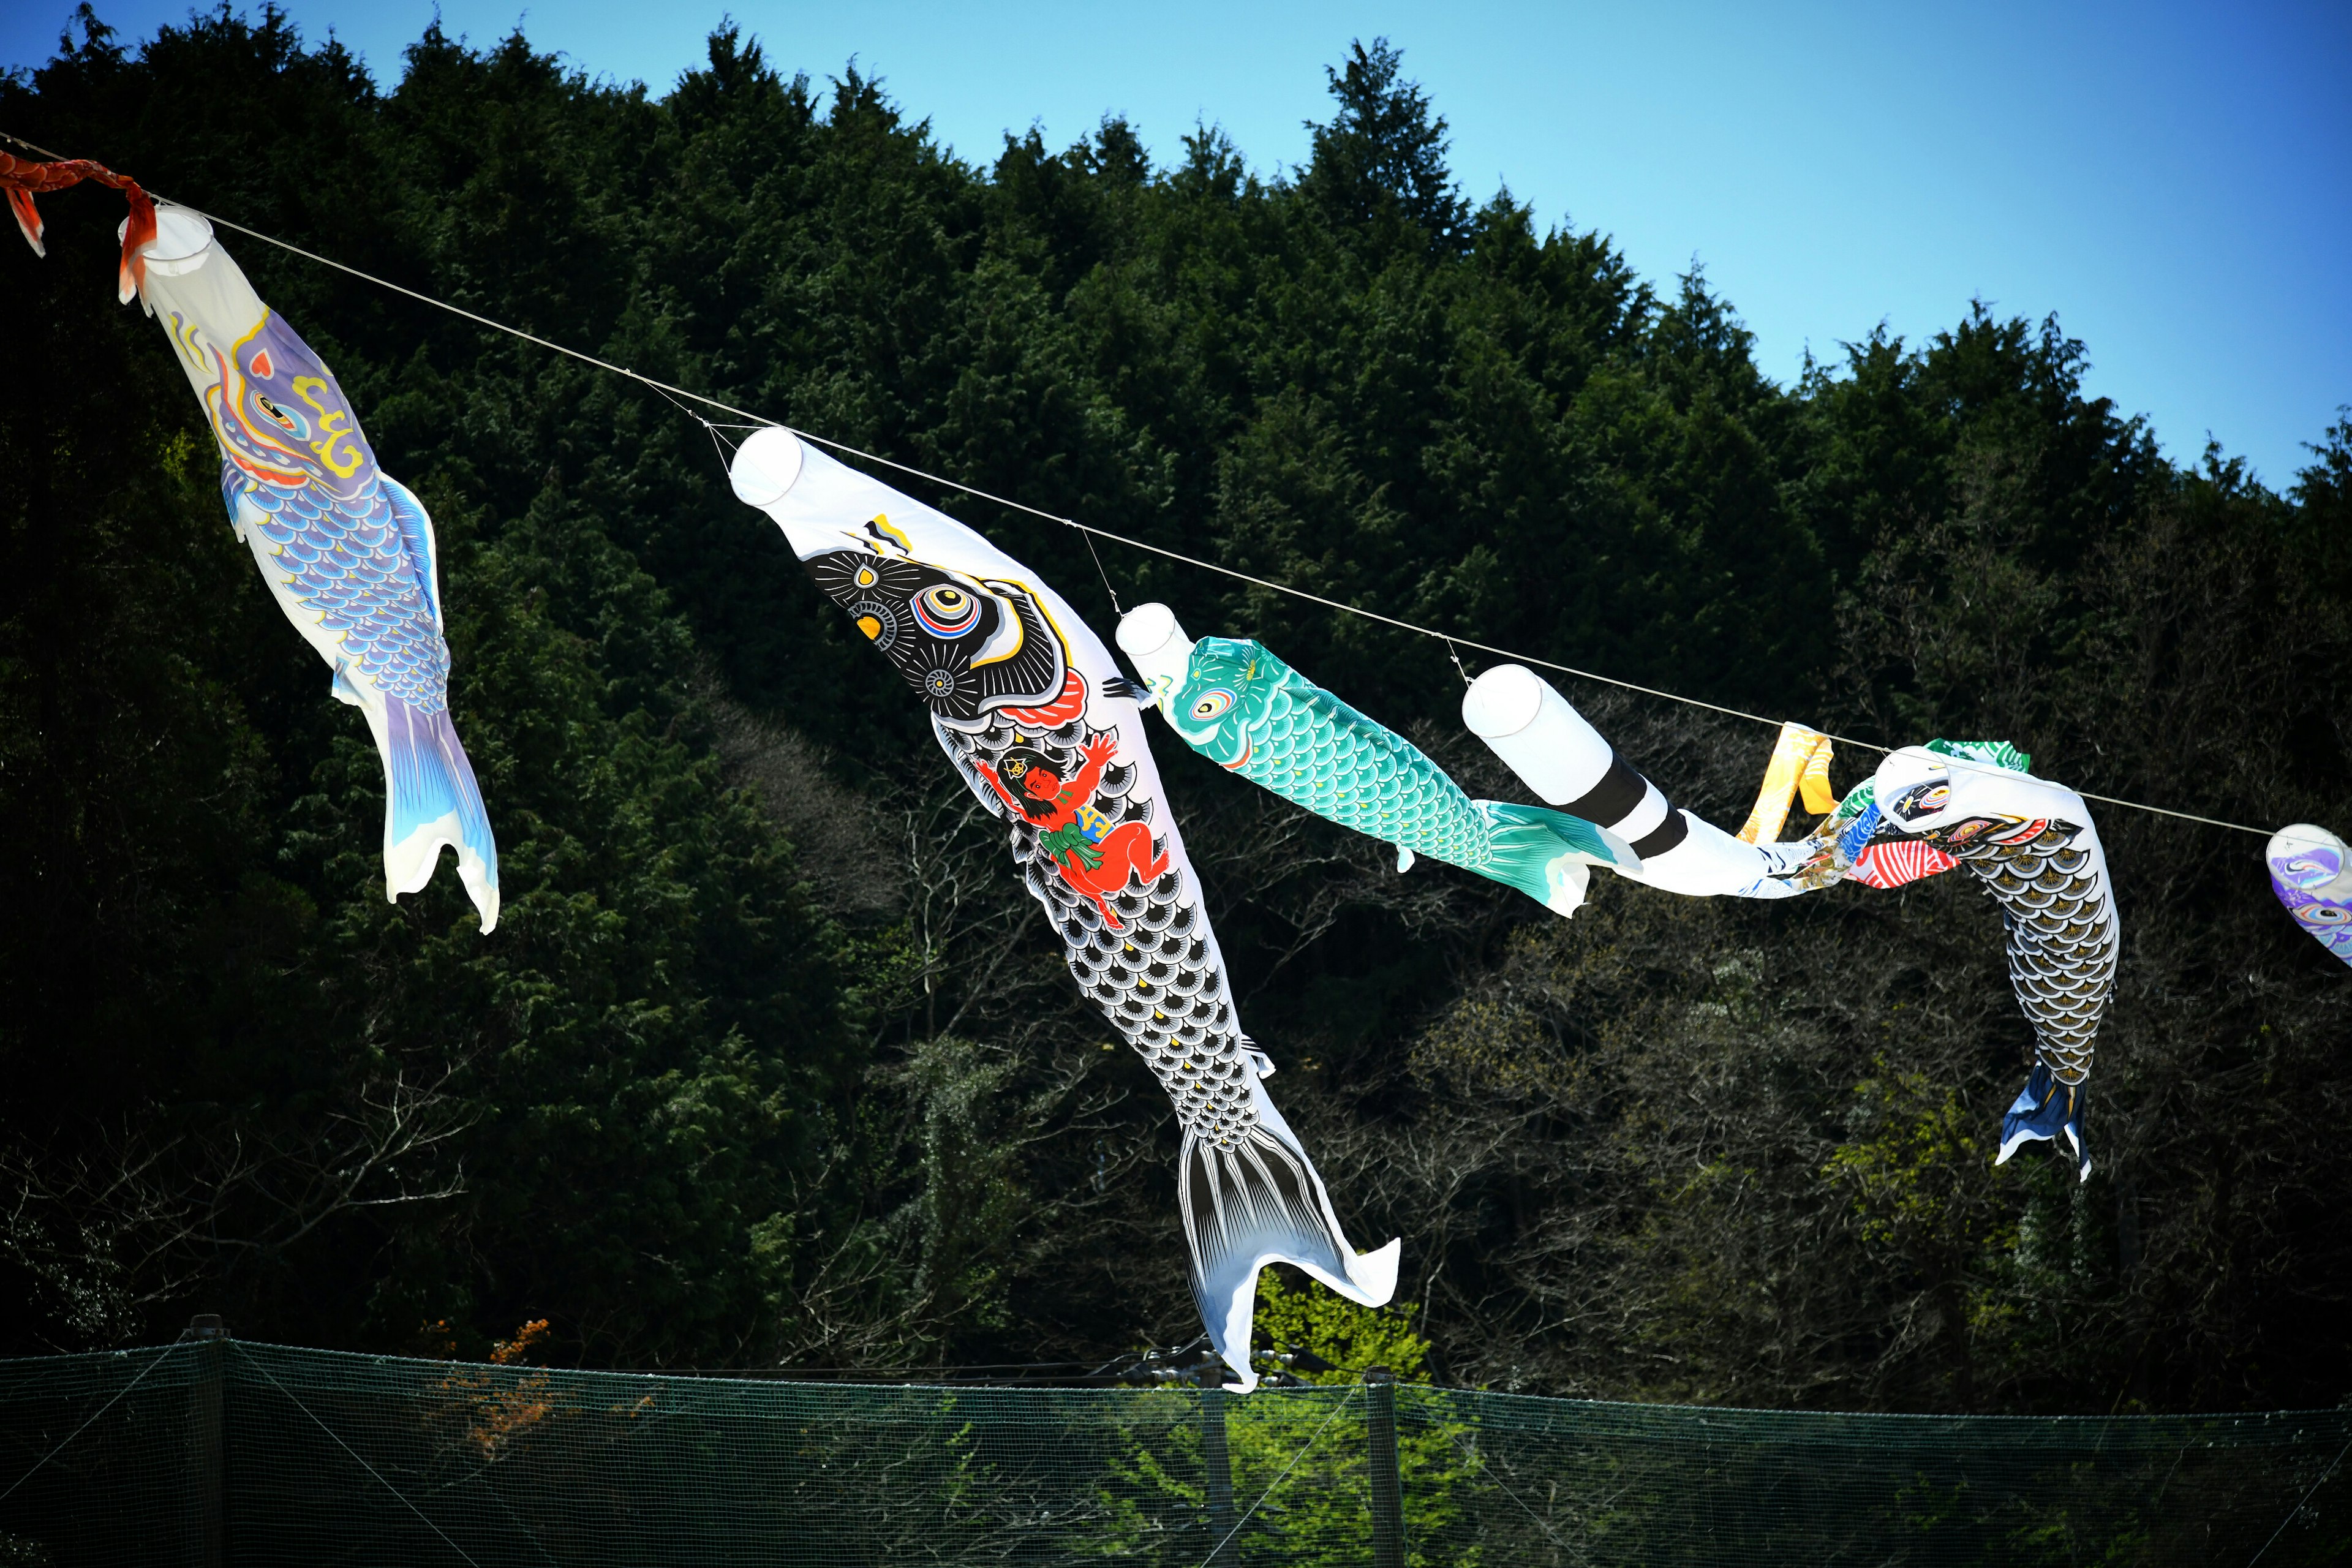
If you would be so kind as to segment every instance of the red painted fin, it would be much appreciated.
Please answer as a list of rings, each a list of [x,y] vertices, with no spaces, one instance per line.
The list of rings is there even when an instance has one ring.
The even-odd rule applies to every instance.
[[[9,186],[6,191],[8,204],[20,230],[37,256],[46,256],[43,239],[44,227],[31,192]]]
[[[1036,708],[1008,708],[1003,710],[1016,724],[1041,730],[1055,729],[1082,715],[1086,708],[1087,689],[1084,679],[1076,669],[1068,670],[1061,692],[1046,706]]]

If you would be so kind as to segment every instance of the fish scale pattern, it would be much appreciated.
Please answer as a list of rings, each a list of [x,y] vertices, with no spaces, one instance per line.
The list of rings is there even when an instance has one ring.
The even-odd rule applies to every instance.
[[[1474,871],[1489,872],[1495,862],[1492,826],[1475,802],[1415,747],[1259,649],[1255,657],[1276,668],[1265,697],[1263,717],[1246,726],[1250,751],[1234,772],[1341,826]]]
[[[427,716],[445,710],[450,658],[379,476],[371,472],[353,497],[335,498],[316,483],[286,489],[255,482],[232,463],[224,463],[223,481],[233,521],[267,541],[293,595],[336,640],[350,666],[381,691]]]
[[[2027,824],[2032,836],[2010,842],[1995,837],[1947,849],[1986,884],[2002,908],[2007,932],[2006,956],[2014,991],[2037,1034],[2037,1058],[2062,1084],[2079,1087],[2090,1074],[2095,1037],[2112,985],[2120,942],[2100,858],[2076,841],[2082,830],[2063,823]]]
[[[1250,1088],[1259,1070],[1245,1036],[1241,1035],[1221,961],[1181,871],[1174,867],[1146,887],[1130,875],[1127,887],[1108,900],[1126,929],[1114,931],[1097,910],[1055,872],[1034,826],[1016,818],[1009,823],[1012,849],[1025,871],[1025,882],[1065,942],[1066,964],[1079,985],[1146,1062],[1171,1099],[1182,1125],[1214,1148],[1234,1150],[1259,1121]],[[1067,770],[1091,733],[1082,719],[1041,734],[1000,720],[976,730],[934,723],[940,742],[964,778],[974,778],[977,763],[996,764],[1014,744],[1040,747]],[[1152,821],[1152,804],[1130,798],[1138,771],[1129,765],[1106,770],[1092,805],[1110,821]]]

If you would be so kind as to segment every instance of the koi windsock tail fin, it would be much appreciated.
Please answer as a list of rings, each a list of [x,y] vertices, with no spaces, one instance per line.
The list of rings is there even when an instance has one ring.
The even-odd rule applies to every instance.
[[[121,232],[121,247],[118,273],[118,302],[127,304],[142,290],[145,270],[144,248],[159,237],[158,216],[154,203],[135,182],[124,178],[121,183],[130,209]]]
[[[5,193],[11,211],[22,234],[37,257],[47,257],[43,239],[45,226],[30,191],[8,186]]]
[[[1479,800],[1473,803],[1490,824],[1492,850],[1486,874],[1513,886],[1557,913],[1569,916],[1582,903],[1592,864],[1636,873],[1642,868],[1641,858],[1624,839],[1595,824],[1561,812],[1511,803]]]
[[[1835,810],[1838,801],[1828,773],[1833,753],[1833,742],[1822,733],[1791,722],[1783,722],[1750,816],[1736,837],[1749,845],[1777,841],[1786,822],[1794,797],[1801,794],[1808,811],[1819,816]]]
[[[392,697],[384,701],[383,756],[388,782],[384,854],[388,900],[422,889],[431,879],[445,844],[457,851],[460,879],[478,912],[485,935],[496,927],[499,906],[497,850],[478,783],[446,708],[428,715]]]
[[[2038,1140],[2058,1142],[2063,1138],[2077,1164],[2079,1181],[2086,1181],[2093,1167],[2082,1131],[2084,1101],[2082,1087],[2061,1082],[2046,1065],[2035,1065],[2027,1084],[2002,1118],[2001,1143],[1994,1163],[2003,1163],[2026,1142]]]
[[[1245,1393],[1258,1382],[1251,1363],[1251,1337],[1257,1275],[1270,1262],[1292,1263],[1344,1297],[1366,1306],[1383,1306],[1393,1295],[1399,1267],[1401,1238],[1370,1253],[1355,1253],[1338,1222],[1323,1183],[1260,1087],[1254,1091],[1261,1121],[1224,1146],[1210,1143],[1187,1128],[1181,1142],[1179,1195],[1191,1257],[1191,1282],[1211,1341],[1237,1380],[1230,1386]]]

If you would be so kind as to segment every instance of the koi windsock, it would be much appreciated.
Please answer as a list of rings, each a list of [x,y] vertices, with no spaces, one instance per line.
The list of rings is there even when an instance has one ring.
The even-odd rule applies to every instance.
[[[499,906],[497,850],[473,768],[457,735],[446,693],[449,667],[433,523],[418,498],[380,469],[355,412],[323,360],[263,300],[199,215],[167,205],[160,214],[157,237],[141,248],[142,301],[165,331],[209,422],[222,457],[221,488],[231,521],[286,616],[331,668],[331,695],[362,710],[384,768],[387,795],[383,853],[388,899],[425,888],[448,846],[486,934],[496,925]]]
[[[5,192],[19,229],[37,255],[46,257],[45,226],[35,203],[36,195],[64,189],[88,179],[124,191],[131,213],[122,233],[118,279],[119,301],[128,303],[140,289],[143,272],[142,249],[157,237],[156,205],[136,182],[88,160],[48,162],[25,160],[0,151],[0,190]]]
[[[2264,856],[2275,895],[2298,924],[2337,958],[2352,964],[2352,853],[2340,837],[2313,824],[2295,824],[2281,830],[2268,843]]]
[[[1395,846],[1401,872],[1424,854],[1518,889],[1557,914],[1570,915],[1583,901],[1591,865],[1604,865],[1631,875],[1642,862],[1626,840],[1579,816],[1514,804],[1473,799],[1418,748],[1313,682],[1254,640],[1186,637],[1167,606],[1153,603],[1128,614],[1118,627],[1118,641],[1150,684],[1165,719],[1185,742],[1220,764],[1315,814]]]
[[[928,708],[933,733],[959,779],[1003,825],[1016,868],[1063,942],[1069,973],[1171,1094],[1182,1127],[1178,1189],[1194,1295],[1212,1341],[1242,1390],[1255,1386],[1250,1334],[1257,1275],[1267,1262],[1291,1262],[1351,1300],[1380,1306],[1393,1293],[1402,1243],[1359,1254],[1346,1237],[1321,1178],[1264,1088],[1274,1064],[1243,1031],[1202,895],[1146,739],[1136,688],[1089,626],[1041,577],[961,523],[834,460],[780,427],[767,427],[743,443],[730,468],[737,497],[771,516],[819,588]]]
[[[1482,673],[1463,698],[1464,722],[1539,797],[1563,813],[1589,819],[1629,842],[1639,863],[1612,867],[1622,877],[1685,896],[1780,899],[1806,890],[1813,885],[1795,879],[1803,863],[1803,847],[1757,843],[1729,835],[1688,811],[1675,807],[1659,787],[1623,761],[1611,745],[1549,682],[1521,665],[1504,665]],[[1790,772],[1789,788],[1795,788],[1802,765]]]

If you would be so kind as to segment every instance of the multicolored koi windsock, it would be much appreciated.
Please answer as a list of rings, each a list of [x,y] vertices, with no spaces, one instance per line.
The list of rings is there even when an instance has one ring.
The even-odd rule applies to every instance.
[[[142,298],[164,329],[209,421],[223,458],[222,488],[231,521],[288,618],[331,669],[331,695],[363,710],[386,773],[387,802],[383,850],[388,898],[419,890],[430,880],[445,844],[457,851],[459,875],[488,933],[496,925],[499,906],[496,847],[474,773],[452,725],[446,686],[451,659],[445,638],[433,524],[418,499],[379,468],[354,413],[329,369],[286,322],[265,305],[202,217],[168,205],[160,210],[157,236],[140,248]]]
[[[816,583],[929,708],[934,733],[960,779],[1004,825],[1015,865],[1063,941],[1071,974],[1148,1065],[1174,1101],[1182,1128],[1178,1190],[1197,1302],[1213,1342],[1244,1390],[1253,1387],[1251,1329],[1258,1272],[1269,1262],[1292,1262],[1349,1300],[1377,1307],[1393,1294],[1401,1242],[1360,1255],[1346,1239],[1322,1181],[1263,1085],[1274,1066],[1242,1030],[1200,889],[1145,739],[1137,689],[1072,607],[1038,576],[961,523],[842,465],[773,426],[746,440],[730,468],[737,497],[769,514]]]
[[[2311,824],[2294,824],[2275,834],[2266,846],[2265,859],[2274,893],[2300,926],[2336,957],[2352,965],[2352,854],[2344,840],[2328,830]]]
[[[1814,837],[1816,851],[1828,867],[1877,867],[1888,886],[1961,864],[1981,879],[2002,907],[2007,931],[2006,954],[2014,994],[2036,1034],[2036,1061],[2027,1084],[2004,1117],[1999,1163],[2029,1140],[2065,1140],[2085,1181],[2093,1166],[2082,1130],[2083,1088],[2091,1071],[2095,1036],[2112,992],[2120,947],[2120,925],[2104,852],[2086,805],[2077,793],[2024,772],[2031,760],[2006,743],[1939,742],[1891,752],[1866,786],[1857,786]]]

